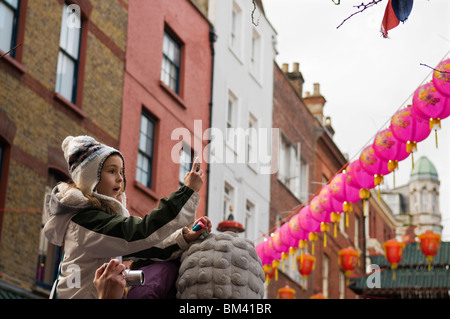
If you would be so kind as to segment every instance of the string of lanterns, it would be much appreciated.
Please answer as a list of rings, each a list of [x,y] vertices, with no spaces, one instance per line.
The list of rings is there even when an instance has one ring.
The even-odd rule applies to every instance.
[[[324,236],[324,246],[328,245],[326,237],[331,225],[334,225],[334,237],[337,236],[337,225],[343,214],[348,227],[348,214],[352,212],[352,204],[361,200],[366,201],[370,195],[370,190],[381,184],[385,176],[393,172],[395,186],[395,172],[398,168],[398,162],[406,159],[411,154],[413,166],[414,164],[413,153],[417,151],[417,144],[425,139],[435,130],[436,146],[438,146],[437,132],[441,127],[441,120],[450,116],[450,58],[439,63],[433,73],[432,81],[418,87],[414,93],[412,104],[395,112],[391,119],[389,127],[377,133],[372,144],[363,149],[358,159],[349,163],[345,170],[335,175],[327,185],[323,186],[317,196],[313,197],[308,204],[303,207],[269,237],[256,246],[256,251],[262,261],[264,271],[268,280],[274,276],[278,277],[278,268],[281,262],[284,271],[284,262],[300,248],[301,254],[297,258],[298,270],[303,277],[310,274],[315,265],[314,250],[314,243],[318,238],[318,233],[322,232]],[[429,270],[434,255],[438,252],[440,244],[440,236],[428,230],[419,236],[421,250],[429,264]],[[348,277],[357,266],[359,261],[359,251],[349,247],[342,249],[338,252],[340,266]],[[391,264],[391,268],[395,270],[402,257],[404,244],[393,239],[384,243],[385,254],[386,258]],[[279,292],[279,297],[295,296],[288,286],[283,291]],[[312,246],[312,255],[308,254],[304,251],[310,241]]]

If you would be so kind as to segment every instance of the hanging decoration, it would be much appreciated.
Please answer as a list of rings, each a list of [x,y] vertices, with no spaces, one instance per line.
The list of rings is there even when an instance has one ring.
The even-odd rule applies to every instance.
[[[283,287],[278,289],[277,295],[277,299],[294,299],[295,297],[295,290],[289,286],[287,285]]]
[[[303,254],[305,249],[307,248],[308,235],[309,235],[307,231],[303,230],[300,226],[298,218],[299,218],[299,213],[295,214],[290,220],[288,224],[288,230],[291,236],[294,237],[298,244],[298,248],[300,249],[300,254]]]
[[[417,116],[416,111],[415,113],[413,109],[410,104],[408,107],[401,109],[394,114],[392,118],[390,127],[394,135],[397,139],[406,143],[406,148],[407,152],[412,154],[412,165],[414,169],[414,162],[413,153],[417,151],[417,143],[426,139],[429,135],[431,131],[428,121],[425,120]]]
[[[435,131],[436,148],[438,147],[438,143],[437,132],[441,127],[441,120],[447,118],[450,114],[450,104],[447,98],[440,94],[434,86],[432,81],[419,87],[415,92],[413,98],[413,102],[412,106],[414,111],[416,112],[417,116],[429,122],[430,129]]]
[[[329,299],[326,296],[321,293],[317,293],[313,295],[309,298],[312,299]]]
[[[438,64],[438,65],[433,73],[433,78],[432,80],[435,87],[438,91],[440,93],[448,98],[450,98],[450,59],[446,59]]]
[[[311,201],[309,207],[310,212],[313,219],[320,223],[320,228],[321,232],[323,232],[324,247],[328,246],[327,245],[327,233],[329,230],[329,224],[330,220],[329,213],[323,209],[321,205],[320,206],[320,201],[319,196],[315,196]]]
[[[359,189],[351,186],[347,181],[345,172],[337,174],[331,181],[330,184],[330,193],[331,197],[340,202],[342,202],[342,210],[345,215],[345,224],[347,228],[349,225],[349,218],[348,214],[353,211],[353,206],[352,204],[357,202],[361,199],[359,195]]]
[[[300,210],[298,220],[300,228],[301,228],[307,232],[308,232],[308,238],[310,242],[311,240],[311,251],[313,255],[314,253],[314,242],[318,239],[317,234],[320,230],[320,223],[313,219],[311,215],[311,213],[309,209],[309,206],[305,206]]]
[[[377,133],[374,140],[373,147],[375,154],[386,161],[387,161],[387,169],[393,173],[394,189],[395,187],[395,172],[398,168],[398,162],[403,160],[407,158],[411,154],[406,151],[406,143],[403,142],[397,139],[392,132],[391,128],[387,128]]]
[[[350,185],[355,187],[360,188],[359,194],[361,199],[363,199],[363,216],[366,216],[366,210],[365,208],[366,204],[366,200],[370,198],[370,189],[375,188],[374,177],[365,171],[361,166],[359,159],[350,163],[346,169],[346,177],[349,184]]]
[[[351,247],[346,248],[342,249],[337,253],[339,257],[338,262],[341,268],[344,272],[347,278],[348,280],[348,278],[357,267],[359,263],[359,261],[360,253],[355,249]]]
[[[380,199],[380,185],[383,181],[385,175],[389,174],[390,172],[388,168],[388,161],[384,160],[375,154],[374,150],[373,145],[368,145],[370,146],[365,147],[360,156],[359,160],[362,168],[374,177],[374,184],[379,186],[378,191],[378,195]]]
[[[398,263],[401,262],[403,249],[405,248],[405,244],[402,242],[400,242],[396,239],[392,239],[383,243],[383,247],[385,252],[385,256],[389,263],[391,263],[391,268],[393,271],[393,280],[397,279],[396,278],[396,270],[398,266]]]
[[[441,237],[440,235],[435,233],[431,231],[427,231],[418,236],[420,241],[420,246],[422,253],[426,256],[426,260],[428,263],[428,270],[431,270],[431,264],[435,255],[438,253],[440,247]]]
[[[297,264],[299,273],[302,275],[302,281],[306,281],[308,274],[309,276],[314,269],[316,259],[313,255],[306,253],[305,254],[301,256],[297,256],[296,261],[297,259]],[[305,286],[307,285],[302,285]]]
[[[332,198],[330,191],[330,184],[323,186],[319,194],[319,204],[322,208],[324,210],[328,212],[329,219],[328,220],[334,224],[334,237],[337,238],[337,225],[340,221],[340,214],[342,210],[342,202],[337,201],[336,199]]]

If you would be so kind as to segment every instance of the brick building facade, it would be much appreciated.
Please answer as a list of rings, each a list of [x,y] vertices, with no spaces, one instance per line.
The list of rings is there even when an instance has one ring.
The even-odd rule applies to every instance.
[[[121,129],[123,82],[124,77],[127,21],[127,0],[109,1],[70,0],[65,2],[61,0],[49,0],[31,1],[23,0],[19,2],[9,2],[7,12],[5,2],[1,1],[3,13],[12,15],[17,22],[9,26],[8,33],[2,33],[1,38],[9,36],[0,52],[0,56],[16,45],[20,45],[12,53],[0,59],[0,145],[1,149],[0,216],[0,280],[46,296],[53,279],[55,264],[58,260],[57,250],[40,240],[43,201],[46,191],[58,181],[68,178],[67,167],[61,149],[61,143],[67,135],[90,135],[104,143],[118,148]]]

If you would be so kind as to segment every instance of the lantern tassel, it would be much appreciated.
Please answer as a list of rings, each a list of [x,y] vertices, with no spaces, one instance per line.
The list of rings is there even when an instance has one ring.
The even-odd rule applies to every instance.
[[[434,129],[435,130],[435,134],[436,148],[438,148],[438,141],[437,130],[441,129],[441,120],[438,118],[430,118],[429,123],[430,129]]]
[[[364,198],[363,203],[363,216],[366,217],[366,206],[365,208],[366,204],[366,200]]]

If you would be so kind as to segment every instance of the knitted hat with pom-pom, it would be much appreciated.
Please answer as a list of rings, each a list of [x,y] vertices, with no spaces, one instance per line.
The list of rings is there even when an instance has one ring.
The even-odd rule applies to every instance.
[[[62,149],[64,153],[64,156],[68,164],[69,173],[70,173],[73,181],[79,189],[88,194],[92,194],[96,189],[100,181],[101,171],[104,163],[109,156],[114,155],[119,155],[124,163],[123,155],[116,149],[100,143],[90,136],[79,136],[75,137],[71,136],[67,136],[62,143]],[[123,179],[124,179],[122,192],[126,187],[125,171],[123,171]]]

